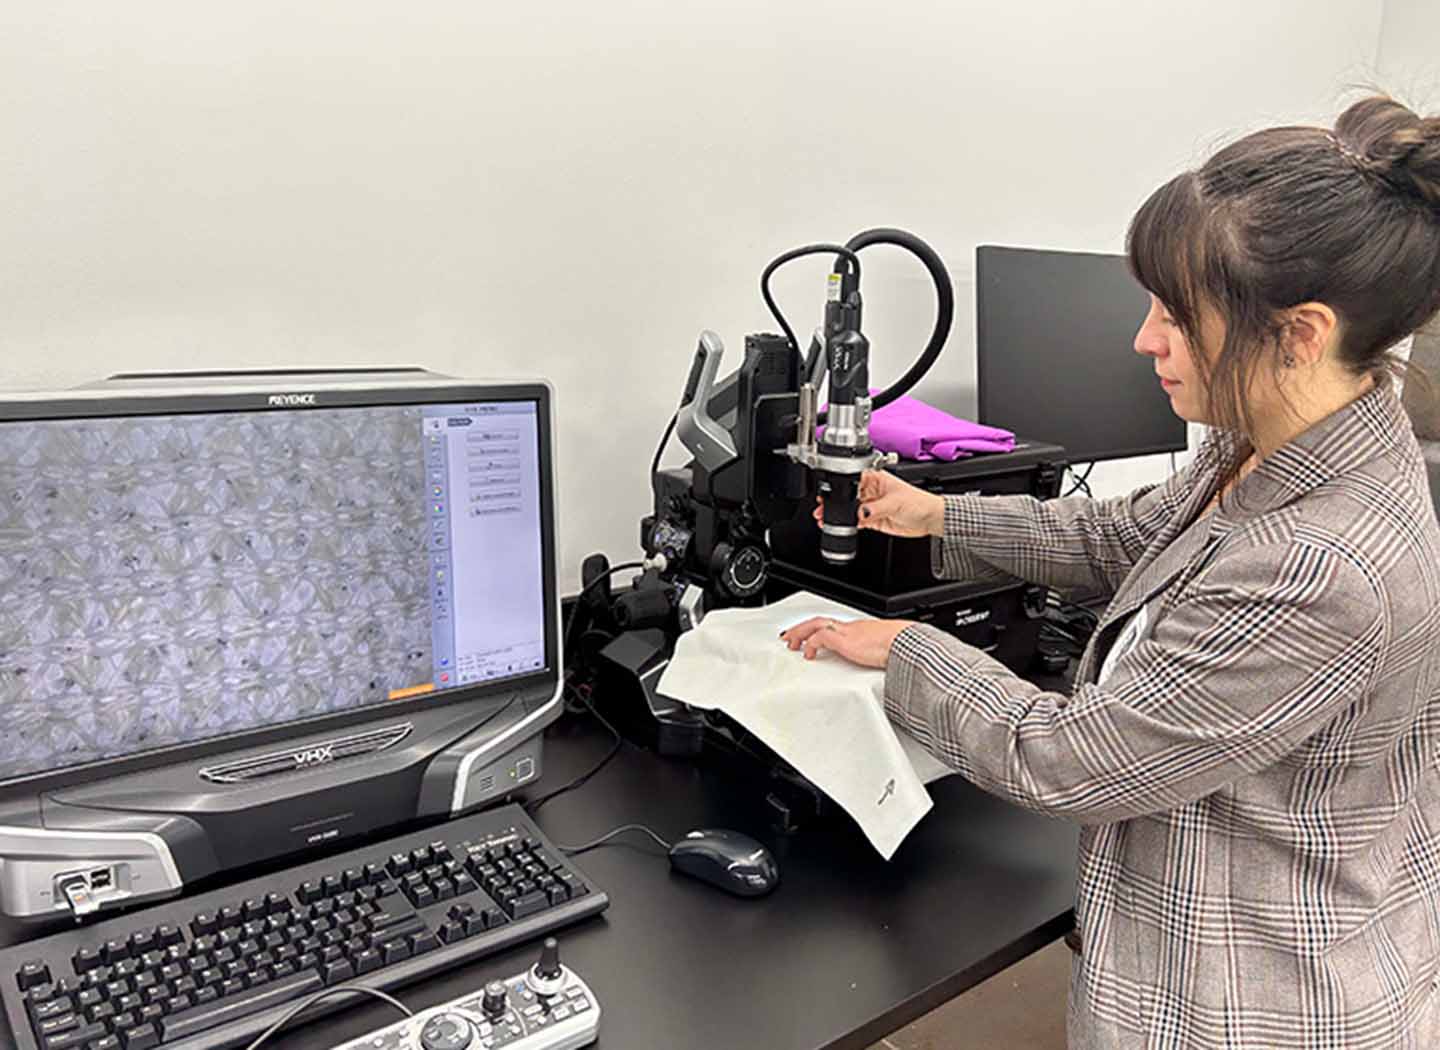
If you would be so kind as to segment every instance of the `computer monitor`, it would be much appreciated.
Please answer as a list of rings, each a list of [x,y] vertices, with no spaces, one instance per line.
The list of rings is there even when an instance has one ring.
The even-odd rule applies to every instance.
[[[0,401],[0,800],[179,762],[191,763],[199,780],[230,784],[307,764],[303,752],[255,748],[343,728],[349,741],[368,723],[416,727],[415,714],[469,703],[478,717],[520,689],[547,702],[557,699],[560,670],[549,387],[540,383],[476,384],[399,372],[390,374],[209,376],[111,382],[92,389]],[[343,759],[334,749],[309,756],[313,762]],[[239,751],[251,756],[231,769],[223,759]]]
[[[1129,273],[1124,256],[989,246],[977,247],[976,266],[978,416],[982,423],[1007,429],[1027,438],[1063,445],[1072,464],[1183,450],[1187,444],[1186,423],[1175,415],[1155,375],[1153,361],[1132,351],[1133,338],[1148,309],[1148,295]]]

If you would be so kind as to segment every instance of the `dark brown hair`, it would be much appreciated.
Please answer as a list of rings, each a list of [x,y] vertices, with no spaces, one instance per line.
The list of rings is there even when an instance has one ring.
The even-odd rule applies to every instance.
[[[1387,376],[1399,367],[1388,350],[1440,311],[1440,117],[1422,118],[1394,99],[1376,95],[1349,106],[1332,130],[1305,126],[1278,127],[1255,132],[1220,150],[1199,169],[1181,174],[1156,190],[1135,215],[1126,237],[1130,267],[1139,282],[1167,308],[1194,350],[1195,365],[1208,387],[1210,422],[1247,435],[1254,429],[1246,391],[1263,367],[1278,368],[1283,346],[1283,310],[1309,301],[1325,303],[1340,319],[1339,359],[1356,375]],[[1201,313],[1208,307],[1226,324],[1223,347],[1209,356],[1199,352]]]

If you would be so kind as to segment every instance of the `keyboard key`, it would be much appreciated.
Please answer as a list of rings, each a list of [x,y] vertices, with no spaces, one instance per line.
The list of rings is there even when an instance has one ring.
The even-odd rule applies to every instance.
[[[474,892],[479,889],[477,882],[468,874],[462,873],[454,877],[453,881],[455,885],[457,896],[462,896],[469,893]]]
[[[53,998],[41,1003],[33,1003],[30,1010],[32,1021],[37,1024],[49,1019],[63,1016],[74,1011],[75,1005],[67,995]]]
[[[183,935],[177,927],[168,924],[157,927],[156,932],[159,943],[165,947],[183,944]]]
[[[242,916],[247,922],[267,916],[267,907],[264,898],[251,898],[244,901],[241,908]]]
[[[72,1050],[83,1047],[88,1043],[105,1037],[107,1032],[103,1025],[89,1025],[81,1027],[76,1027],[46,1038],[42,1038],[41,1045],[45,1050]]]
[[[225,906],[218,913],[219,925],[222,931],[226,929],[240,925],[243,921],[243,916],[240,908],[235,906]]]
[[[555,873],[556,879],[566,886],[572,899],[590,892],[585,883],[576,876],[574,872],[567,869]]]
[[[381,952],[373,948],[369,948],[355,955],[352,960],[357,975],[362,975],[380,968],[383,964]]]
[[[43,961],[31,961],[23,964],[17,976],[19,988],[22,992],[29,991],[51,982],[51,975],[48,967]]]
[[[465,929],[462,922],[458,922],[452,919],[441,924],[436,932],[438,939],[443,943],[448,945],[465,937]]]
[[[97,989],[91,988],[85,988],[75,995],[75,1001],[77,1006],[83,1009],[88,1008],[103,1002],[103,997]]]
[[[160,1044],[160,1037],[153,1024],[147,1024],[142,1026],[137,1026],[120,1033],[120,1039],[123,1050],[152,1050]]]
[[[342,882],[346,890],[354,890],[366,884],[366,877],[362,869],[358,868],[348,868],[342,874]]]
[[[95,1040],[88,1044],[86,1050],[122,1050],[121,1044],[118,1036],[112,1035],[106,1035],[99,1039]]]
[[[385,871],[381,864],[373,863],[365,864],[364,870],[367,885],[372,886],[377,884],[385,879]]]
[[[98,967],[102,962],[99,949],[92,947],[84,947],[77,952],[72,961],[76,973],[83,975]]]
[[[324,895],[319,881],[310,880],[302,883],[298,889],[296,896],[300,903],[308,905],[320,899]]]
[[[343,889],[343,885],[340,876],[336,875],[331,875],[322,878],[322,889],[326,897],[331,897],[339,893]]]
[[[283,914],[291,910],[291,903],[286,895],[276,892],[270,892],[266,897],[267,912],[272,915]]]
[[[410,958],[411,951],[408,941],[400,939],[386,941],[381,947],[384,965],[388,965]]]
[[[158,1021],[167,1011],[163,1004],[156,1003],[144,1005],[138,1013],[139,1021],[143,1024]]]
[[[411,935],[409,939],[412,956],[421,954],[439,947],[439,941],[433,932],[426,930],[422,933]]]
[[[102,1002],[89,1007],[85,1013],[86,1019],[93,1024],[102,1024],[116,1016],[117,1012],[111,1003]]]
[[[72,1011],[66,1011],[56,1016],[52,1016],[36,1023],[35,1028],[42,1040],[50,1036],[71,1030],[82,1026],[82,1019]]]
[[[321,976],[327,986],[343,982],[355,976],[355,970],[353,964],[348,959],[341,959],[331,963],[323,964],[321,968]]]
[[[537,890],[520,896],[509,902],[507,909],[512,918],[518,919],[526,917],[548,909],[551,905],[549,900],[544,893]]]

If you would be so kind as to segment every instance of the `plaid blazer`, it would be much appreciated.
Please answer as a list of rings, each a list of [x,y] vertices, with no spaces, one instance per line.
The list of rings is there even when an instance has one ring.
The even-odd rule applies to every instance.
[[[1238,451],[1232,441],[1212,437],[1189,467],[1162,484],[1110,500],[948,496],[937,560],[950,577],[980,578],[1001,573],[1066,590],[1113,595],[1067,695],[1043,691],[985,655],[928,625],[910,626],[895,639],[885,679],[887,714],[962,775],[1012,802],[1082,824],[1076,911],[1081,948],[1072,975],[1070,1045],[1075,1048],[1245,1047],[1440,1048],[1440,649],[1440,540],[1418,444],[1390,384],[1381,384],[1268,457],[1210,514],[1201,514]]]

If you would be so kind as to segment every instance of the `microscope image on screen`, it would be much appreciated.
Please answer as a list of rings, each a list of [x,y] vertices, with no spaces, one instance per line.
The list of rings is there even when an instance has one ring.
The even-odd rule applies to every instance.
[[[101,418],[5,424],[0,433],[0,779],[264,726],[425,691],[434,682],[431,493],[427,486],[422,409],[415,405],[374,408]]]

